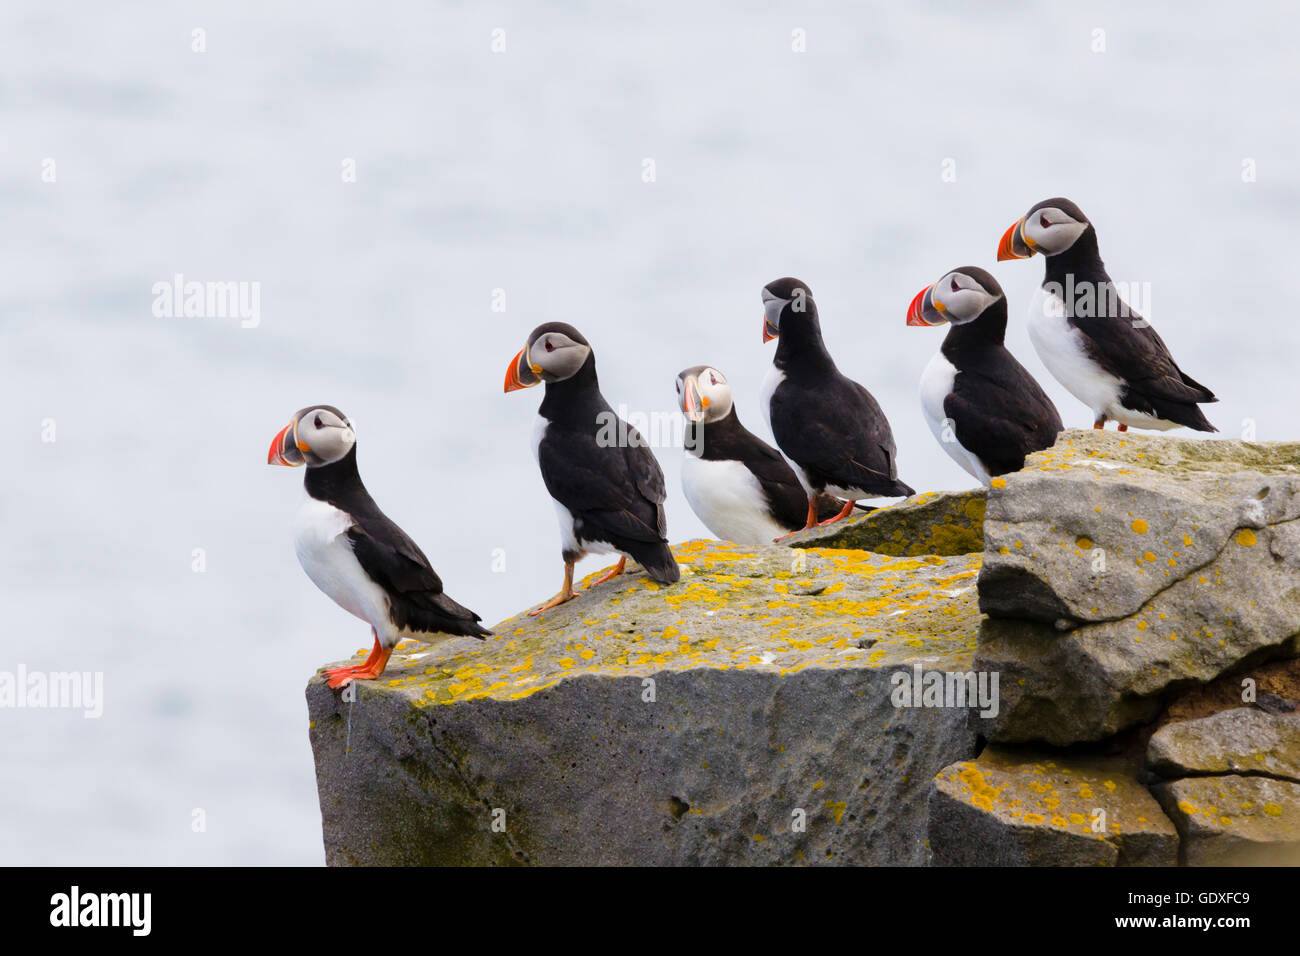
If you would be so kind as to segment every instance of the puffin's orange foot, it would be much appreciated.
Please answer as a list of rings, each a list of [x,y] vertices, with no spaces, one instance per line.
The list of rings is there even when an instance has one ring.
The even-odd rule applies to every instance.
[[[1128,425],[1121,423],[1118,426],[1118,432],[1126,432],[1128,429]]]
[[[535,616],[576,598],[576,593],[570,591],[566,594],[562,592],[549,601],[527,612],[529,616]]]
[[[588,588],[608,581],[624,572],[626,563],[626,556],[622,556],[616,565],[609,571],[591,583]]]
[[[324,670],[322,675],[326,680],[328,686],[334,689],[342,688],[354,678],[356,673],[360,668],[356,666],[343,667]]]
[[[1093,427],[1096,430],[1104,430],[1104,422],[1094,422]]]
[[[547,610],[558,606],[576,597],[573,587],[574,560],[570,560],[566,558],[564,576],[561,592],[554,598],[542,605],[528,612],[528,616],[536,616]]]
[[[393,651],[392,648],[383,649],[376,635],[374,645],[369,655],[363,664],[324,670],[323,674],[329,687],[339,689],[354,680],[374,679],[381,676]]]
[[[842,520],[848,516],[852,511],[854,507],[854,502],[850,500],[846,502],[842,510],[836,515],[824,521],[819,522],[818,526],[825,526]]]

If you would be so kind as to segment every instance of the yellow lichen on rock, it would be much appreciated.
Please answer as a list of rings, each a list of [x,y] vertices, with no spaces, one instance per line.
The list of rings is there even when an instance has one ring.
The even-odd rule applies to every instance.
[[[481,642],[464,639],[429,647],[412,642],[392,655],[386,675],[392,688],[437,704],[461,703],[479,698],[519,700],[564,680],[587,676],[650,675],[665,669],[726,668],[770,668],[779,673],[796,673],[803,668],[886,667],[925,657],[937,669],[947,662],[966,670],[973,656],[979,618],[974,582],[981,564],[981,555],[897,557],[847,548],[744,547],[717,541],[691,541],[674,548],[678,561],[693,572],[675,585],[651,588],[643,573],[636,570],[580,593],[578,599],[534,617],[519,614],[494,628],[495,636]],[[583,579],[588,586],[600,571]]]

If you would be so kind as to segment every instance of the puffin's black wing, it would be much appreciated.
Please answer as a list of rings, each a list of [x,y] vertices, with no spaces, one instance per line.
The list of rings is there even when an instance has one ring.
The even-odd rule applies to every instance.
[[[944,401],[944,414],[953,421],[955,436],[962,447],[977,457],[992,476],[1021,470],[1027,454],[1052,446],[1063,426],[1058,410],[1037,382],[1009,352],[1002,350],[1000,355],[974,369],[959,370],[955,377],[952,391]]]
[[[640,447],[601,446],[593,434],[561,428],[552,422],[538,447],[539,464],[547,491],[577,518],[614,536],[641,541],[658,541],[663,539],[665,523],[662,505],[666,495],[662,473],[648,449]],[[629,425],[629,439],[633,432]]]
[[[1218,401],[1212,391],[1181,371],[1158,332],[1129,308],[1129,314],[1100,317],[1072,317],[1069,322],[1084,335],[1089,356],[1104,369],[1122,379],[1126,388],[1120,399],[1126,407],[1202,430],[1215,431],[1195,404]],[[1119,312],[1119,305],[1113,305],[1110,311]]]
[[[548,493],[573,515],[575,535],[586,541],[605,541],[637,560],[656,581],[667,582],[678,580],[679,571],[666,542],[665,488],[662,470],[642,438],[631,425],[626,426],[627,441],[620,445],[601,445],[595,434],[550,422],[538,446],[538,461]]]
[[[627,439],[622,446],[600,444],[594,433],[563,427],[551,421],[537,447],[537,458],[548,493],[573,515],[573,533],[583,541],[604,541],[636,559],[653,579],[669,585],[681,575],[667,541],[668,521],[663,509],[664,497],[663,472],[636,430],[627,424]]]
[[[629,441],[623,450],[628,472],[632,477],[638,491],[644,500],[654,505],[655,511],[655,528],[660,539],[666,539],[667,532],[666,515],[664,507],[666,496],[664,476],[656,459],[641,435],[633,426],[627,425]]]
[[[897,479],[895,444],[889,424],[875,398],[860,384],[838,374],[827,379],[825,388],[811,388],[786,380],[773,392],[770,409],[773,433],[783,451],[813,477],[821,477],[831,484],[859,489],[884,496],[910,495],[914,490]]]
[[[366,574],[388,593],[392,620],[397,627],[414,631],[437,632],[481,637],[492,633],[478,624],[480,617],[443,593],[442,583],[425,556],[412,539],[390,520],[380,514],[361,517],[345,531],[352,549]]]

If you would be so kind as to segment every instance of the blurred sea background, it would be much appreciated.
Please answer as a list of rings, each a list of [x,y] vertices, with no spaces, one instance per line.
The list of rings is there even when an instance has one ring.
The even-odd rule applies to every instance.
[[[555,593],[562,576],[555,516],[529,449],[540,390],[503,395],[504,368],[537,323],[571,321],[593,342],[605,397],[635,413],[673,415],[677,371],[706,362],[729,375],[742,421],[768,438],[757,396],[774,347],[761,344],[759,288],[791,274],[813,287],[831,354],[877,396],[896,430],[901,477],[921,491],[971,485],[926,430],[917,401],[918,376],[944,335],[903,325],[911,296],[954,266],[981,265],[1000,278],[1011,304],[1008,346],[1045,385],[1069,426],[1088,427],[1090,413],[1049,378],[1028,342],[1023,318],[1043,263],[993,261],[1000,234],[1040,198],[1068,195],[1094,220],[1112,276],[1150,289],[1149,316],[1183,367],[1223,399],[1205,410],[1227,438],[1297,439],[1293,277],[1300,198],[1295,38],[1300,9],[1280,2],[1221,5],[874,3],[142,3],[63,5],[16,0],[0,8],[0,390],[6,422],[0,492],[0,670],[102,671],[104,712],[0,709],[0,861],[9,864],[321,864],[324,859],[303,689],[313,670],[370,645],[368,630],[317,592],[296,564],[290,536],[303,473],[266,468],[267,444],[298,407],[334,403],[357,423],[361,473],[378,502],[426,551],[452,595],[492,624]],[[261,319],[156,317],[153,287],[180,274],[188,281],[259,282]],[[706,535],[679,490],[680,448],[660,447],[673,541]]]

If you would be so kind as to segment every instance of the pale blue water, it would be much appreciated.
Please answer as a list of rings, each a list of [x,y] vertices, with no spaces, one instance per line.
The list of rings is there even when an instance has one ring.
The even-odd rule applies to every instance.
[[[763,431],[756,397],[772,348],[761,345],[759,288],[790,273],[815,289],[829,346],[844,369],[874,390],[896,428],[902,477],[921,490],[969,484],[930,436],[917,407],[916,380],[942,335],[903,326],[910,297],[953,265],[982,264],[1002,280],[1013,307],[1009,344],[1031,371],[1047,379],[1017,319],[1041,277],[1041,262],[994,264],[999,235],[1037,199],[1068,194],[1095,220],[1114,277],[1151,284],[1154,321],[1185,368],[1223,397],[1209,415],[1231,437],[1250,419],[1260,439],[1294,438],[1296,324],[1290,304],[1297,216],[1295,9],[1282,4],[1179,5],[1177,15],[1116,4],[969,9],[963,4],[653,4],[176,4],[54,5],[15,1],[0,8],[0,309],[5,468],[0,483],[0,577],[5,614],[0,667],[104,672],[104,715],[0,709],[0,863],[319,863],[323,858],[302,688],[314,668],[369,644],[365,627],[320,597],[295,563],[289,533],[302,475],[265,467],[266,445],[295,408],[317,401],[339,405],[358,423],[362,472],[379,502],[423,545],[454,596],[493,622],[554,593],[561,573],[554,515],[528,448],[539,393],[501,394],[506,363],[538,322],[570,320],[593,341],[607,398],[639,411],[672,411],[675,373],[708,362],[729,374],[744,422]],[[174,276],[261,283],[261,322],[154,317],[152,285]],[[673,540],[704,534],[678,489],[678,451],[661,448]],[[1088,425],[1087,410],[1046,379],[1068,424]],[[193,28],[206,29],[207,52],[191,52]],[[793,29],[806,30],[807,53],[791,52]],[[1106,53],[1091,53],[1094,27],[1106,30]],[[491,311],[493,289],[506,289],[506,312]],[[193,809],[206,811],[207,832],[191,831]],[[505,28],[506,52],[490,52],[496,27]],[[1243,159],[1255,160],[1257,182],[1242,182]],[[191,571],[193,549],[206,551],[206,572]],[[356,160],[357,182],[341,182],[346,158]],[[56,182],[41,181],[44,159],[55,159]],[[955,160],[956,182],[940,180],[945,158]]]

